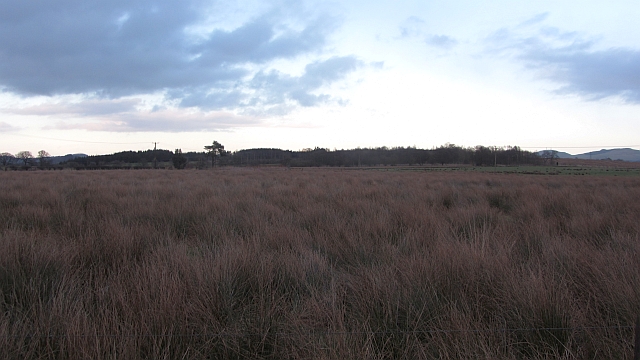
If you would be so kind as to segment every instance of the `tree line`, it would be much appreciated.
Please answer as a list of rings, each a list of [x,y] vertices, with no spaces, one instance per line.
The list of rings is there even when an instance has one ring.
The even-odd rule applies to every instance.
[[[422,149],[414,147],[385,147],[332,150],[318,147],[294,151],[275,148],[261,148],[247,149],[231,152],[225,150],[223,145],[215,141],[210,145],[205,146],[203,152],[182,152],[181,148],[174,151],[166,150],[125,151],[107,155],[98,155],[83,157],[60,163],[57,168],[96,169],[143,168],[167,168],[171,167],[176,169],[193,168],[201,169],[222,166],[260,166],[275,165],[299,167],[333,166],[338,167],[411,165],[446,165],[455,164],[479,166],[516,165],[537,165],[550,162],[551,157],[524,150],[517,146],[495,147],[478,146],[474,147],[465,147],[452,144],[447,144],[430,149]],[[37,159],[29,152],[20,152],[14,156],[8,153],[2,153],[2,165],[6,168],[12,164],[24,167],[35,166],[43,167],[52,166],[46,162],[50,155],[44,149],[38,153]]]
[[[20,151],[14,155],[10,153],[6,152],[0,153],[0,162],[5,170],[10,166],[15,167],[20,165],[23,167],[31,167],[36,166],[42,168],[50,166],[51,164],[49,161],[50,155],[47,151],[43,150],[38,151],[36,158],[30,151]]]

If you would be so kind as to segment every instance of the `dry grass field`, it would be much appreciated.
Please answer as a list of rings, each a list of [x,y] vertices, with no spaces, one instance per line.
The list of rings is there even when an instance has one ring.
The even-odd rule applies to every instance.
[[[633,324],[640,311],[640,183],[639,177],[552,176],[455,172],[383,172],[318,169],[293,170],[227,169],[212,171],[168,171],[0,172],[0,359],[557,359],[630,359],[633,355]]]
[[[562,166],[579,166],[597,168],[620,169],[636,169],[640,168],[640,162],[620,161],[602,160],[580,159],[557,159],[558,164]]]

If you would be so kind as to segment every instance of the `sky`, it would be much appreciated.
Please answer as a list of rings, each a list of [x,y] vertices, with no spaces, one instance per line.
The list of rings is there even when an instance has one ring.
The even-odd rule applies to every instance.
[[[83,0],[3,0],[0,4],[0,152],[46,151],[55,156],[78,152],[93,155],[154,148],[200,152],[215,140],[230,150],[269,148],[296,150],[307,148],[350,149],[358,147],[411,146],[428,149],[449,143],[467,147],[516,145],[532,151],[555,149],[575,154],[604,148],[629,147],[640,149],[640,41],[637,22],[640,17],[640,1],[545,0],[535,1],[494,0],[478,1],[446,0],[255,1]]]

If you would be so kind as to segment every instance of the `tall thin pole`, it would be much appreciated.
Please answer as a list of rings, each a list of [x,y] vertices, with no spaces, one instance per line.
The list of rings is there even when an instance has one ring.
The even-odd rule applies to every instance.
[[[154,147],[153,154],[154,158],[153,161],[153,168],[156,169],[157,167],[157,161],[156,152],[157,146],[157,142],[154,142]]]

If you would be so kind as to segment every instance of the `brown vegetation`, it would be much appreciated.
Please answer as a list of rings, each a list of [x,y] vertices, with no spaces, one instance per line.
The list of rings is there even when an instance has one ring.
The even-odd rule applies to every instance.
[[[321,170],[301,171],[232,169],[212,171],[0,172],[0,346],[4,358],[79,359],[203,359],[207,358],[342,359],[579,358],[631,358],[633,348],[633,322],[640,308],[640,201],[640,181],[636,178],[504,175],[473,173],[427,173]]]
[[[636,162],[616,160],[603,160],[581,159],[573,159],[568,158],[564,159],[557,159],[558,164],[562,166],[578,166],[598,168],[604,168],[627,169],[636,169],[640,168],[640,162]]]

